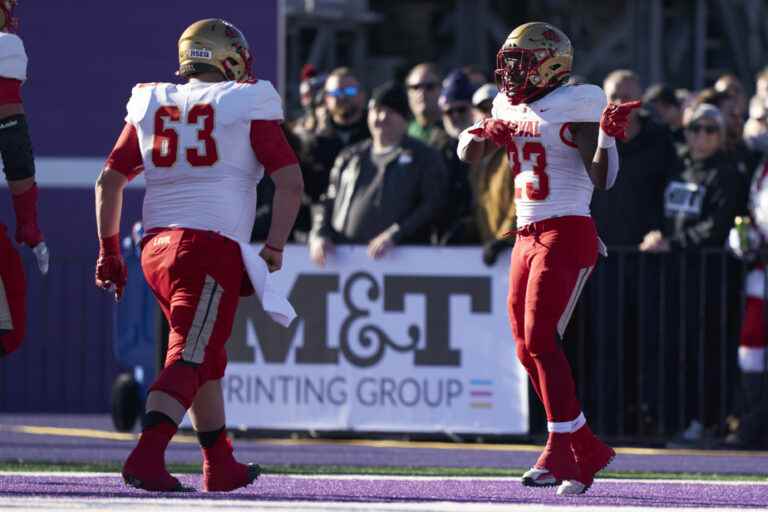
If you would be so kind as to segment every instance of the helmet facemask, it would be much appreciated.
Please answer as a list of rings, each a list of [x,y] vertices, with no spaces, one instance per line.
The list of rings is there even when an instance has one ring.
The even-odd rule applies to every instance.
[[[503,91],[514,105],[525,101],[536,92],[538,87],[534,84],[540,81],[537,73],[538,67],[538,62],[533,52],[529,50],[518,48],[500,50],[497,55],[497,68],[495,72],[497,86],[502,93]]]
[[[573,56],[572,47],[566,35],[553,26],[539,22],[531,22],[516,28],[509,36],[497,54],[497,68],[494,75],[500,92],[504,92],[512,105],[534,101],[565,82],[570,77]]]

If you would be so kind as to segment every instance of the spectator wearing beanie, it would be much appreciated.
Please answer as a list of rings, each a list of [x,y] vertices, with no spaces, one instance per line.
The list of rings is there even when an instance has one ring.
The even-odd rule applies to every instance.
[[[685,137],[683,131],[683,107],[673,89],[667,85],[663,84],[655,84],[648,88],[643,96],[643,104],[653,113],[655,118],[660,124],[664,125],[669,129],[673,142],[677,148],[681,148],[685,143]]]
[[[449,73],[442,83],[442,89],[438,101],[442,116],[444,131],[443,136],[433,138],[433,145],[442,155],[448,172],[449,188],[446,210],[439,216],[436,228],[439,243],[443,245],[478,244],[480,240],[476,229],[473,215],[474,205],[472,192],[469,180],[469,164],[461,161],[458,157],[456,150],[460,133],[473,123],[472,98],[476,88],[471,83],[468,76],[463,70],[458,69]]]
[[[371,138],[343,150],[336,159],[331,173],[329,186],[313,218],[313,228],[310,238],[310,257],[317,265],[324,266],[332,256],[336,244],[366,244],[370,258],[378,259],[386,255],[394,246],[404,244],[425,244],[429,242],[430,227],[445,201],[446,178],[443,164],[437,153],[423,143],[406,135],[410,114],[407,93],[401,85],[390,82],[375,89],[369,102],[367,120]]]

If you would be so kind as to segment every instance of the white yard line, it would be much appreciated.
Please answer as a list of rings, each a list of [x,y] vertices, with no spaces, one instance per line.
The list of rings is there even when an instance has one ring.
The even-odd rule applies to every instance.
[[[608,511],[619,509],[623,512],[690,512],[691,508],[615,506],[594,506],[585,502],[583,506],[530,504],[497,504],[441,502],[418,503],[406,502],[373,503],[287,501],[223,500],[175,499],[147,499],[125,498],[77,500],[70,498],[33,498],[0,498],[0,509],[18,512],[63,511],[88,511],[133,512],[161,510],[165,512],[216,512],[220,511],[233,512],[280,512],[284,511],[301,512],[428,512],[571,512],[575,509]],[[750,512],[764,511],[764,509],[748,508],[703,508],[707,512],[717,511]]]
[[[276,478],[332,480],[411,481],[517,481],[520,477],[486,476],[446,476],[394,475],[320,474],[316,475],[308,474],[264,474],[259,479]],[[768,474],[764,480],[751,481],[747,480],[689,480],[667,479],[636,479],[600,478],[595,481],[603,482],[652,483],[676,484],[750,485],[768,485]],[[86,478],[109,477],[121,477],[120,473],[114,472],[105,472],[107,473],[52,471],[42,472],[8,471],[0,471],[0,476],[17,476],[21,475],[44,478],[59,477]]]

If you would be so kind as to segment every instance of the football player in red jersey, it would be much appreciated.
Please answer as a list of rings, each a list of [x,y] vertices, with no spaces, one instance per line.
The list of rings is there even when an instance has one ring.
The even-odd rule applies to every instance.
[[[518,229],[510,266],[508,308],[517,354],[546,410],[549,434],[546,447],[533,468],[523,475],[522,484],[530,486],[559,486],[557,494],[581,494],[589,488],[596,474],[613,459],[615,452],[594,436],[587,425],[578,400],[570,366],[560,345],[562,337],[579,296],[594,266],[601,246],[589,209],[593,190],[610,188],[616,179],[619,165],[614,137],[623,137],[629,114],[639,103],[606,106],[605,93],[595,85],[566,85],[572,69],[573,49],[567,36],[551,24],[534,22],[521,25],[512,31],[498,52],[496,78],[501,93],[495,98],[491,117],[464,131],[458,149],[459,156],[466,161],[474,161],[502,146],[506,147],[514,180]]]
[[[114,291],[116,298],[122,295],[127,277],[119,246],[119,226],[123,188],[130,179],[143,172],[147,183],[142,216],[146,234],[142,241],[141,266],[170,326],[166,363],[148,393],[142,436],[121,471],[126,484],[151,491],[180,491],[186,489],[165,468],[164,451],[188,409],[203,452],[203,488],[207,491],[229,491],[248,485],[258,476],[259,466],[237,463],[225,430],[226,422],[221,381],[228,361],[224,345],[230,335],[240,295],[254,293],[245,267],[276,271],[282,267],[282,251],[296,217],[303,190],[301,170],[280,126],[283,119],[282,101],[270,82],[250,77],[251,58],[246,40],[237,28],[221,19],[196,21],[182,33],[178,43],[179,75],[189,80],[184,84],[157,83],[136,85],[128,102],[124,128],[96,184],[96,217],[101,246],[96,267],[96,286]],[[272,221],[267,241],[259,254],[248,244],[255,216],[257,184],[266,172],[275,184]]]
[[[35,181],[35,168],[31,142],[25,113],[20,92],[21,85],[26,78],[27,57],[22,40],[15,33],[17,22],[13,15],[17,0],[0,0],[0,144],[5,176],[11,192],[16,219],[15,239],[17,243],[26,245],[32,249],[36,257],[40,271],[44,274],[48,271],[48,251],[37,221],[37,199],[38,191]],[[0,359],[17,349],[24,339],[26,324],[26,283],[20,256],[6,234],[6,227],[0,223]]]

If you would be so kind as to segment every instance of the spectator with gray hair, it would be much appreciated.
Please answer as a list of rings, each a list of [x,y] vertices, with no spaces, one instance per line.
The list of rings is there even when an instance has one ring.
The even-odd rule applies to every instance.
[[[680,163],[668,130],[654,121],[645,109],[637,109],[631,115],[626,140],[616,142],[621,164],[621,170],[614,186],[610,191],[595,191],[592,203],[592,213],[603,241],[608,245],[636,246],[649,231],[662,229],[662,204],[664,189],[670,176],[679,171]],[[643,92],[639,78],[634,72],[627,70],[616,70],[606,77],[603,88],[610,103],[619,103],[641,99]]]
[[[669,181],[664,194],[664,211],[665,224],[662,229],[650,231],[639,246],[641,251],[651,253],[673,253],[663,258],[647,260],[649,267],[666,264],[667,277],[659,293],[665,293],[665,306],[678,314],[666,316],[660,328],[670,333],[681,333],[676,342],[658,346],[654,351],[662,360],[673,361],[680,352],[700,353],[702,364],[687,369],[684,375],[674,371],[666,376],[671,387],[684,382],[686,390],[693,391],[700,380],[714,386],[722,385],[723,375],[718,374],[720,334],[730,327],[721,323],[722,308],[730,308],[736,316],[738,303],[738,281],[723,283],[726,266],[735,265],[734,261],[712,260],[703,249],[724,247],[735,217],[746,211],[747,191],[733,160],[725,150],[726,122],[720,110],[712,105],[701,103],[685,111],[684,122],[687,145],[684,155],[684,169]],[[706,432],[718,422],[719,397],[714,396],[704,404],[684,396],[677,404],[673,398],[667,405],[667,418],[674,409],[690,420],[689,426],[671,445],[676,446],[706,442]]]
[[[683,171],[672,178],[666,188],[664,196],[664,216],[666,220],[664,229],[650,231],[640,245],[640,250],[650,252],[664,252],[674,249],[686,250],[704,247],[723,247],[734,218],[746,209],[747,197],[742,178],[724,151],[724,143],[726,135],[726,123],[719,109],[703,102],[685,114],[685,133],[687,144]]]

